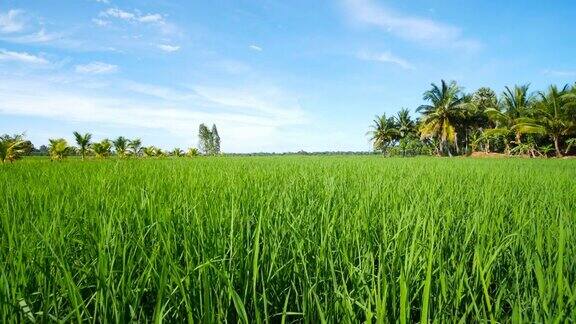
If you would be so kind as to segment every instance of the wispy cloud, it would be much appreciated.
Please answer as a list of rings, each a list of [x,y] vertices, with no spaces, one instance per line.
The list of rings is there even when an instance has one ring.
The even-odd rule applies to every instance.
[[[132,12],[123,10],[116,8],[110,8],[105,11],[101,12],[99,16],[107,18],[115,18],[131,22],[148,23],[163,23],[164,19],[163,15],[157,13],[151,14],[143,14],[137,10]]]
[[[558,77],[571,77],[576,76],[576,70],[558,70],[550,69],[546,69],[542,71],[543,74]]]
[[[83,65],[76,65],[75,67],[75,71],[79,73],[90,74],[109,74],[114,73],[118,71],[118,66],[116,65],[100,62],[90,62],[90,63]]]
[[[5,13],[0,12],[0,33],[11,33],[18,32],[24,29],[25,23],[23,16],[24,11],[15,9],[12,9]]]
[[[394,55],[389,51],[377,54],[373,53],[363,52],[358,53],[357,57],[362,60],[379,62],[386,63],[391,63],[399,66],[404,69],[411,70],[415,70],[415,67],[411,63],[404,59]]]
[[[425,18],[403,14],[381,5],[377,4],[372,0],[342,0],[346,10],[346,14],[355,21],[368,25],[376,27],[401,38],[428,46],[434,47],[455,48],[469,50],[478,50],[482,46],[479,41],[472,39],[466,38],[460,28],[448,24]]]
[[[162,44],[158,44],[157,46],[160,50],[171,53],[171,52],[175,52],[179,50],[180,48],[180,46],[174,45]]]
[[[0,49],[0,61],[12,61],[31,64],[40,65],[44,65],[49,63],[49,61],[43,57],[31,54],[24,52],[17,52]]]
[[[258,51],[259,52],[263,50],[262,47],[252,44],[253,45],[249,45],[249,48],[255,51]]]

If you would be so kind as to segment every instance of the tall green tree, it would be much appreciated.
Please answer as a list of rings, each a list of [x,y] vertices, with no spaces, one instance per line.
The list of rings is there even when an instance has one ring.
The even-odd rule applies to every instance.
[[[406,137],[409,134],[413,133],[415,129],[415,124],[410,115],[409,109],[405,108],[401,108],[395,117],[395,122],[399,137],[402,138]]]
[[[83,161],[84,160],[89,151],[90,147],[90,143],[92,136],[92,134],[88,133],[86,133],[83,135],[76,131],[72,134],[74,134],[76,143],[77,143],[78,147],[78,151],[81,155]]]
[[[433,83],[431,84],[432,88],[424,93],[423,99],[431,103],[420,107],[416,110],[422,114],[422,118],[420,128],[421,138],[437,138],[439,141],[439,150],[440,154],[444,154],[445,149],[450,157],[451,155],[449,144],[455,144],[457,153],[459,151],[457,133],[456,128],[458,120],[462,118],[465,107],[464,97],[459,86],[453,81],[448,83],[442,79],[440,86]]]
[[[214,125],[213,123],[211,132],[212,146],[213,151],[212,154],[219,154],[220,152],[220,141],[221,141],[217,128],[215,124]]]
[[[118,157],[122,158],[126,157],[127,151],[128,153],[128,148],[129,140],[122,136],[120,136],[112,142],[114,146],[114,148]]]
[[[366,135],[370,136],[370,141],[372,142],[374,150],[382,152],[384,154],[397,137],[398,137],[399,133],[398,129],[396,127],[395,118],[391,117],[387,118],[385,114],[380,115],[382,116],[376,116],[371,126],[370,126],[372,130],[368,131]]]
[[[213,144],[211,131],[206,127],[207,126],[203,123],[199,125],[199,149],[205,154],[210,155],[213,150],[212,146]]]

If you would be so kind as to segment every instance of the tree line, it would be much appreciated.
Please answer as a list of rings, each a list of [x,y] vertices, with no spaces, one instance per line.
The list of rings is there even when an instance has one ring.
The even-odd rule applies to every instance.
[[[423,99],[426,103],[415,109],[421,115],[415,119],[411,118],[409,109],[403,108],[395,115],[388,117],[384,114],[375,117],[368,134],[375,150],[387,155],[437,155],[441,156],[468,155],[477,152],[488,154],[495,153],[536,157],[555,156],[559,157],[576,153],[576,91],[576,85],[559,87],[552,85],[545,91],[530,92],[529,85],[506,87],[499,97],[491,88],[483,87],[472,93],[466,93],[455,81],[447,82],[443,80],[439,85],[432,83],[431,88],[423,94]]]
[[[13,162],[25,156],[30,155],[34,152],[46,153],[52,161],[60,161],[71,155],[81,156],[82,161],[88,157],[93,157],[103,159],[113,156],[120,158],[135,157],[166,157],[170,156],[177,157],[193,157],[201,155],[215,155],[220,154],[220,138],[215,124],[210,131],[204,124],[201,124],[199,130],[199,148],[191,147],[185,152],[179,148],[175,148],[172,150],[163,150],[155,146],[143,146],[140,138],[130,139],[120,136],[113,140],[107,138],[93,142],[91,133],[85,133],[73,132],[75,142],[75,146],[69,144],[67,140],[63,138],[49,139],[49,146],[42,146],[39,150],[35,149],[33,144],[28,140],[26,140],[24,134],[8,135],[7,134],[0,136],[0,162]]]

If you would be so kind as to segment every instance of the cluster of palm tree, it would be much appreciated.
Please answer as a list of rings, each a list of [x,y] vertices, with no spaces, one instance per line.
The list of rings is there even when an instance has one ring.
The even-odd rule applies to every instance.
[[[529,85],[506,87],[500,98],[490,88],[481,88],[472,94],[466,94],[454,81],[448,82],[442,80],[440,85],[432,84],[432,88],[424,93],[423,98],[427,103],[418,107],[415,111],[421,114],[416,120],[412,120],[408,110],[404,108],[395,116],[387,118],[385,114],[376,117],[368,134],[375,150],[388,154],[400,151],[403,155],[407,146],[420,147],[419,153],[428,152],[439,155],[468,154],[477,151],[536,156],[547,156],[553,153],[559,157],[573,153],[571,148],[576,148],[576,85],[563,87],[551,86],[544,92],[529,92]]]
[[[18,134],[11,136],[7,134],[0,136],[0,162],[3,163],[8,162],[12,162],[19,159],[23,156],[29,154],[33,147],[31,142],[26,140],[25,139],[23,134]]]
[[[70,155],[76,154],[81,156],[83,160],[90,156],[102,159],[115,155],[119,158],[136,157],[166,157],[170,156],[179,157],[187,156],[191,157],[199,155],[197,148],[190,148],[186,154],[178,147],[171,151],[165,151],[154,146],[143,147],[141,139],[128,139],[122,136],[119,137],[114,140],[104,139],[98,142],[92,142],[92,134],[88,133],[82,134],[78,132],[73,132],[77,147],[70,146],[66,140],[62,138],[49,140],[48,151],[52,161],[59,161]]]

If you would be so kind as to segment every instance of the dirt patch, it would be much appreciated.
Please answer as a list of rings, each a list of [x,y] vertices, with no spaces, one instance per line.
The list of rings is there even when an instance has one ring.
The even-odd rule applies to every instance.
[[[500,153],[490,152],[472,152],[474,153],[470,154],[470,157],[481,158],[505,158],[509,157],[508,155]]]

